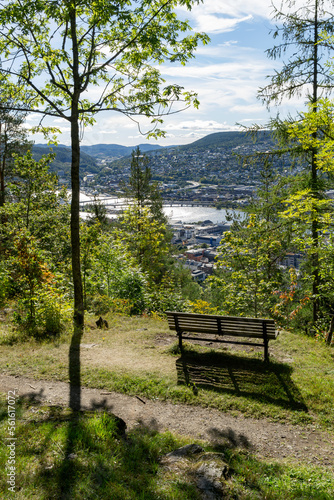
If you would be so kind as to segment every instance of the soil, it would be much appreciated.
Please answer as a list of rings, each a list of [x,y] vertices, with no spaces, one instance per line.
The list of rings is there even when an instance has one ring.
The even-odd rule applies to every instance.
[[[291,459],[306,463],[320,465],[334,469],[334,437],[311,426],[298,426],[240,417],[234,417],[216,410],[199,407],[151,400],[141,397],[133,397],[117,393],[82,387],[81,398],[83,409],[105,408],[124,420],[129,430],[137,425],[144,425],[161,431],[168,430],[177,434],[190,436],[195,439],[202,439],[225,446],[249,450],[260,458],[273,459]],[[5,393],[14,389],[19,396],[25,398],[32,403],[43,403],[49,405],[68,405],[69,397],[69,384],[57,381],[35,380],[18,376],[11,376],[0,373],[0,392]]]

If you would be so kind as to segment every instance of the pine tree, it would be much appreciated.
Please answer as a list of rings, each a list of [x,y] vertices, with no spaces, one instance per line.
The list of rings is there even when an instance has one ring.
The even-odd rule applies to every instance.
[[[158,186],[156,182],[153,182],[151,169],[149,165],[149,158],[141,152],[140,148],[138,146],[132,153],[129,181],[123,185],[126,197],[137,205],[139,212],[145,207],[149,208],[151,214],[156,222],[161,222],[162,225],[166,224],[167,220],[163,210],[163,200]]]
[[[0,207],[4,205],[5,201],[6,186],[11,174],[11,167],[13,166],[12,153],[23,153],[27,148],[28,144],[27,137],[27,131],[22,126],[24,122],[26,114],[15,111],[0,110]]]

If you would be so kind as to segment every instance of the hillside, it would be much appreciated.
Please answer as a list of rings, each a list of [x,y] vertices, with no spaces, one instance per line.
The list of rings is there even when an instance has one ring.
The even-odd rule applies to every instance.
[[[230,132],[224,132],[212,133],[190,144],[179,146],[180,151],[200,150],[208,148],[234,148],[246,144],[252,145],[256,143],[253,137],[245,132],[232,131]],[[270,143],[272,145],[271,133],[267,131],[261,131],[257,134],[256,145],[267,143],[266,144]]]
[[[260,178],[260,165],[250,165],[242,159],[257,152],[263,152],[273,149],[274,143],[270,132],[260,131],[255,139],[252,135],[245,132],[229,132],[213,133],[190,144],[178,146],[172,146],[153,150],[146,153],[150,160],[150,165],[154,180],[166,183],[176,183],[179,187],[184,185],[188,180],[208,184],[227,186],[231,185],[240,186],[256,186]],[[126,179],[129,171],[131,157],[127,156],[109,163],[98,175],[98,184],[105,186]],[[291,163],[290,158],[286,156],[277,161],[274,166],[279,172],[289,168]]]
[[[131,155],[131,153],[137,146],[124,146],[116,144],[99,144],[95,145],[85,145],[81,146],[81,151],[82,151],[95,158],[102,157],[110,157],[118,158]],[[154,150],[162,148],[162,146],[157,145],[145,144],[145,143],[139,145],[140,150],[145,153]]]
[[[55,153],[55,159],[50,166],[50,170],[57,173],[59,177],[69,180],[70,179],[71,159],[71,149],[62,145],[50,147],[46,145],[34,145],[32,149],[33,156],[35,160],[39,160],[42,156],[51,152]],[[100,169],[95,158],[94,158],[83,151],[81,153],[80,162],[81,178],[86,172],[93,173],[98,173]]]
[[[249,171],[241,165],[237,155],[246,155],[251,154],[255,151],[265,151],[273,147],[273,142],[269,132],[259,132],[256,142],[247,132],[233,132],[222,132],[210,134],[192,143],[179,146],[162,147],[158,145],[146,144],[139,144],[140,150],[150,158],[150,164],[154,179],[161,181],[190,180],[215,183],[250,184],[257,180],[257,170]],[[103,186],[109,184],[111,175],[116,183],[124,177],[129,169],[131,158],[131,153],[135,147],[131,147],[114,144],[98,144],[94,145],[81,147],[81,160],[80,164],[81,178],[88,174],[97,174],[96,180]],[[52,147],[57,156],[50,169],[66,180],[70,179],[70,173],[71,151],[69,147],[61,145]],[[47,145],[38,144],[33,147],[34,158],[39,159],[48,149]],[[288,162],[284,161],[278,167],[286,167]]]

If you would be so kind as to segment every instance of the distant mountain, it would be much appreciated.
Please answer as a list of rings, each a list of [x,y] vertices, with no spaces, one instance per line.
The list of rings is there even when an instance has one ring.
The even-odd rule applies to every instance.
[[[236,147],[240,145],[255,143],[252,135],[246,132],[238,131],[232,131],[230,132],[223,132],[213,133],[206,136],[189,144],[180,146],[179,147],[180,150],[200,149],[212,147]],[[259,131],[257,135],[257,144],[261,144],[272,140],[270,131]]]
[[[231,150],[236,148],[254,144],[252,136],[244,132],[232,131],[234,132],[221,132],[210,134],[189,144],[184,145],[163,147],[157,144],[155,145],[143,143],[139,145],[140,150],[153,158],[158,157],[165,154],[169,155],[171,151],[178,157],[179,155],[188,154],[204,153],[209,150]],[[124,146],[116,144],[97,144],[88,146],[86,145],[81,146],[81,155],[80,164],[81,176],[90,173],[103,173],[104,169],[108,164],[122,170],[124,167],[129,166],[131,153],[137,146]],[[52,146],[53,151],[56,155],[55,161],[51,164],[51,170],[57,172],[62,171],[61,175],[68,179],[70,174],[71,154],[71,149],[64,145]],[[273,144],[270,132],[262,131],[258,133],[256,144],[270,148]],[[36,160],[48,152],[49,146],[45,144],[37,144],[33,146],[33,154]],[[178,160],[175,159],[176,163],[175,168],[177,169]]]
[[[32,153],[35,160],[39,160],[42,156],[51,152],[55,153],[55,159],[50,166],[50,170],[57,173],[62,172],[61,177],[68,178],[70,174],[71,164],[71,148],[61,145],[49,147],[48,145],[42,144],[32,146]],[[80,168],[83,173],[86,172],[95,173],[99,172],[99,167],[97,163],[96,159],[82,151],[80,158]]]
[[[137,146],[124,146],[116,144],[98,144],[89,146],[85,145],[81,146],[81,151],[82,151],[94,157],[100,156],[115,157],[119,157],[130,156],[132,152]],[[149,144],[139,144],[138,146],[142,152],[146,152],[158,149],[162,149],[162,146]]]
[[[132,152],[137,146],[132,147],[115,144],[98,144],[89,146],[85,145],[81,146],[80,164],[81,176],[90,173],[98,173],[101,169],[101,161],[109,162],[123,158],[129,158]],[[60,172],[62,177],[69,178],[70,174],[71,158],[71,148],[62,144],[55,146],[54,144],[51,148],[56,157],[50,166],[50,170],[58,173]],[[35,144],[32,149],[33,155],[36,160],[40,159],[43,154],[48,154],[50,150],[50,146],[46,144]],[[145,153],[152,150],[163,149],[162,146],[149,144],[139,144],[140,150]]]

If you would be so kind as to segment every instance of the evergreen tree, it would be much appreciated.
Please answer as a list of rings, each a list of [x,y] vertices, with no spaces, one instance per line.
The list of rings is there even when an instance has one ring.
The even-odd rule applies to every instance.
[[[4,205],[5,201],[6,185],[10,179],[11,169],[13,165],[13,161],[12,157],[13,153],[24,153],[28,147],[27,132],[22,126],[24,122],[26,114],[15,111],[0,110],[0,207]]]
[[[149,164],[149,159],[146,155],[142,154],[138,146],[132,153],[132,156],[130,170],[130,176],[127,184],[124,183],[123,187],[127,198],[133,201],[138,208],[140,216],[144,207],[148,207],[152,216],[157,223],[161,222],[162,225],[166,224],[167,219],[163,211],[163,200],[157,183],[152,181],[152,173]]]
[[[269,58],[276,59],[286,55],[288,60],[284,62],[282,70],[276,72],[271,79],[271,83],[260,90],[259,95],[268,106],[272,103],[280,103],[284,97],[304,96],[311,105],[313,114],[318,113],[318,101],[321,96],[331,91],[334,81],[332,72],[326,66],[327,56],[333,45],[328,39],[323,37],[322,32],[333,33],[334,26],[333,22],[334,16],[326,11],[327,2],[323,0],[308,0],[303,7],[295,8],[296,1],[288,1],[284,3],[286,11],[275,8],[274,18],[279,24],[274,32],[274,38],[280,38],[282,42],[267,51]],[[277,130],[277,135],[281,140],[284,147],[291,146],[291,150],[300,157],[305,173],[305,181],[309,188],[309,197],[313,200],[312,211],[312,218],[309,229],[312,236],[310,257],[311,261],[312,290],[313,302],[313,322],[317,320],[319,311],[320,274],[319,265],[319,235],[321,230],[317,205],[318,200],[324,198],[322,177],[319,173],[319,166],[317,160],[317,148],[314,143],[308,147],[291,138],[289,127],[294,120],[290,119],[285,123],[276,118],[270,125]],[[315,128],[311,134],[316,143],[320,130]]]

